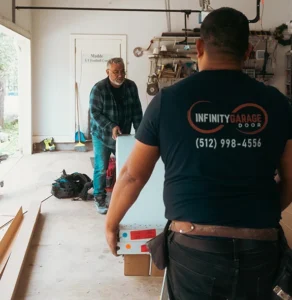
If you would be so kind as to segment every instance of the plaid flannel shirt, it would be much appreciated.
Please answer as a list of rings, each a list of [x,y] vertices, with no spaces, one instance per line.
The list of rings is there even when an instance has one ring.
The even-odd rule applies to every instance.
[[[118,121],[118,109],[113,95],[111,91],[109,78],[108,77],[95,84],[90,93],[90,115],[91,133],[102,141],[104,145],[112,149],[115,149],[116,142],[112,137],[112,130],[115,126],[119,126]],[[125,91],[125,96],[123,100],[124,117],[125,121],[122,130],[122,134],[130,134],[132,125],[132,123],[136,132],[142,119],[142,109],[137,87],[135,83],[129,79],[125,79],[124,85]]]

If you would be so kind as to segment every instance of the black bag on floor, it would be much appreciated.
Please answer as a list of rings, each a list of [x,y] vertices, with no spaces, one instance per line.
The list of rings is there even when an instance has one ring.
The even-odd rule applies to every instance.
[[[79,197],[84,200],[87,200],[87,192],[92,186],[92,180],[85,174],[83,174],[76,172],[68,175],[64,169],[61,177],[56,180],[55,181],[52,185],[51,194],[60,199],[63,198],[70,198]]]

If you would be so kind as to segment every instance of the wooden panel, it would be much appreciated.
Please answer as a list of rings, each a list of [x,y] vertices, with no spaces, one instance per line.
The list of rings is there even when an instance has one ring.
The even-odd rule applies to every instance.
[[[152,260],[151,266],[151,270],[150,275],[154,277],[162,277],[164,276],[164,272],[166,271],[158,269],[153,262]]]
[[[289,245],[292,249],[292,211],[290,210],[291,206],[291,204],[288,209],[287,209],[282,213],[282,217],[281,224],[285,233],[285,235],[287,239]]]
[[[285,235],[286,236],[289,247],[292,249],[292,231],[283,223],[281,224],[284,231]]]
[[[29,246],[40,212],[40,202],[33,201],[30,206],[28,212],[27,216],[22,224],[21,228],[14,245],[8,262],[4,273],[0,282],[0,290],[1,300],[13,300],[14,295],[16,291],[17,286],[27,253],[28,253]]]
[[[150,255],[144,254],[140,255],[125,255],[124,258],[124,275],[127,276],[149,276],[150,262]]]
[[[1,240],[0,243],[0,261],[3,256],[7,249],[7,248],[11,241],[21,222],[23,218],[23,214],[22,207],[20,207],[20,208],[13,220],[9,226],[5,234]]]
[[[288,212],[292,214],[292,204],[291,204],[286,208],[285,212]]]
[[[18,212],[12,222],[9,226],[5,234],[1,240],[0,243],[0,279],[1,277],[4,269],[11,253],[13,243],[18,232],[23,219],[23,211],[21,206]]]
[[[289,227],[290,227],[291,231],[292,229],[292,214],[289,212],[288,211],[284,211],[282,214],[282,221],[281,219],[282,223],[283,223]]]

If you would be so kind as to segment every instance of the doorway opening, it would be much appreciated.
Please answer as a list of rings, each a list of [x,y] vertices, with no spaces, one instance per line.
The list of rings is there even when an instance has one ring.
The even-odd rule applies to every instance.
[[[32,154],[32,129],[31,120],[32,116],[31,111],[31,40],[0,24],[0,164],[0,186],[3,186],[3,180],[6,175],[24,154]]]
[[[9,159],[18,158],[24,154],[31,154],[32,143],[31,142],[31,59],[30,55],[31,51],[30,40],[0,24],[0,162],[2,157]]]
[[[127,59],[126,55],[127,39],[127,35],[71,35],[71,61],[72,87],[72,92],[75,91],[72,95],[72,103],[74,103],[73,99],[78,99],[78,112],[75,108],[75,119],[72,123],[76,127],[72,131],[76,132],[78,127],[78,122],[77,113],[79,114],[80,130],[84,135],[87,140],[91,140],[90,130],[89,103],[89,97],[92,87],[99,81],[107,77],[106,73],[107,63],[108,60],[114,57],[122,57],[125,63],[125,67],[127,68]],[[77,93],[78,98],[76,96]]]
[[[18,85],[19,61],[18,50],[18,46],[16,38],[10,35],[8,35],[0,31],[0,104],[0,160],[7,156],[7,157],[17,157],[21,155],[19,141],[19,101],[18,96],[19,92]]]

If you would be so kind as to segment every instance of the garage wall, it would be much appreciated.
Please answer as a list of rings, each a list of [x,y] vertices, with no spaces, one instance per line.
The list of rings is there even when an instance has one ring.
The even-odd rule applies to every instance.
[[[136,46],[147,47],[152,37],[158,36],[167,29],[165,13],[106,12],[74,11],[33,11],[33,48],[33,130],[34,140],[38,141],[38,137],[53,136],[57,142],[72,142],[73,137],[72,126],[74,122],[74,101],[71,97],[69,81],[70,75],[70,34],[128,34],[128,77],[136,82],[138,86],[142,103],[144,110],[151,98],[146,93],[146,84],[149,71],[149,62],[146,54],[140,58],[134,57],[132,51]],[[99,0],[86,0],[82,1],[72,0],[33,0],[33,6],[70,6],[124,8],[151,8],[164,9],[165,0]],[[290,0],[281,0],[281,7],[273,0],[265,0],[265,5],[263,25],[265,29],[273,28],[290,19]],[[212,0],[213,9],[222,6],[231,6],[242,11],[251,19],[255,17],[256,0]],[[171,9],[199,9],[199,0],[171,0]],[[275,85],[284,91],[284,59],[280,57],[277,61],[278,67]],[[172,31],[179,31],[184,27],[183,14],[172,14]],[[189,27],[193,28],[197,26],[198,15],[194,14],[190,16]],[[252,29],[261,29],[260,24],[252,25]],[[279,46],[279,53],[288,51]]]
[[[16,25],[19,25],[18,26],[26,31],[31,32],[31,23],[32,25],[31,18],[31,11],[20,11],[16,10]],[[0,18],[3,17],[4,19],[12,22],[12,0],[1,0],[0,3]],[[32,0],[16,0],[16,5],[19,6],[29,6],[32,4]]]

